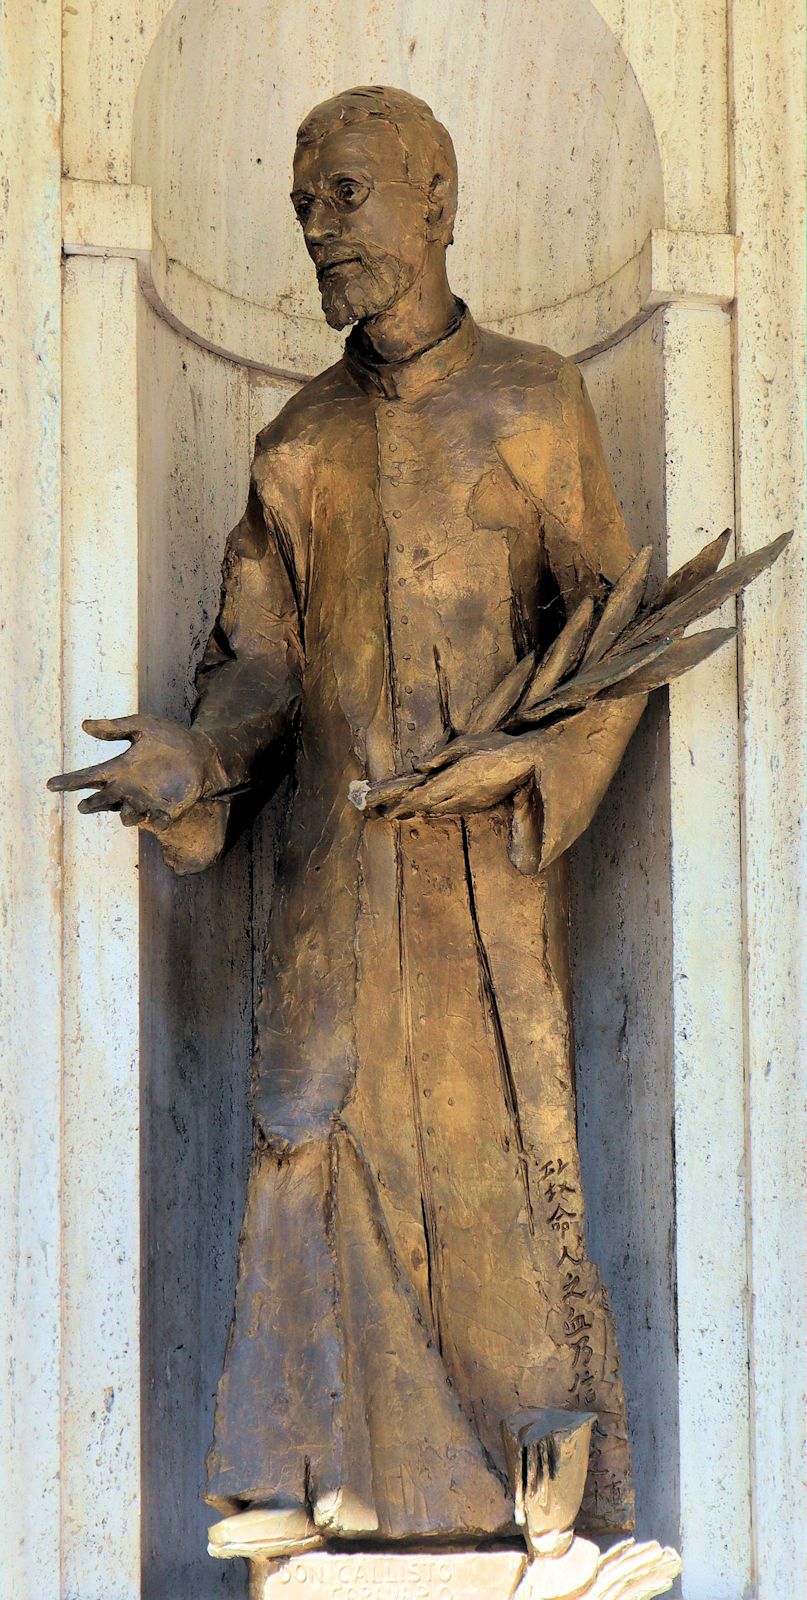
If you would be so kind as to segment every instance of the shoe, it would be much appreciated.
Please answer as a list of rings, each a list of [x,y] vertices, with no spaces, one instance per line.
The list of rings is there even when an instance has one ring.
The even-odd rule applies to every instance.
[[[222,1519],[208,1529],[208,1553],[213,1557],[221,1559],[240,1557],[265,1559],[289,1556],[322,1546],[324,1542],[306,1508],[299,1506],[283,1508],[252,1508]]]

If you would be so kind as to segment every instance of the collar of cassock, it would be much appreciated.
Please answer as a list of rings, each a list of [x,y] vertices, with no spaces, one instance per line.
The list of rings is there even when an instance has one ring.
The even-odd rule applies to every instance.
[[[474,321],[463,302],[459,301],[457,317],[440,339],[415,355],[403,361],[385,361],[379,356],[361,327],[354,328],[346,341],[344,359],[349,372],[363,388],[392,399],[415,400],[435,385],[469,363],[476,352],[478,335]]]

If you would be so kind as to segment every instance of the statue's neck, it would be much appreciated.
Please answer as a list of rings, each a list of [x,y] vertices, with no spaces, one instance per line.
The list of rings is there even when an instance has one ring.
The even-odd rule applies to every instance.
[[[447,279],[444,249],[439,248],[428,258],[423,274],[390,309],[362,323],[363,330],[379,357],[385,361],[403,361],[417,354],[439,340],[448,330],[457,317],[457,303]]]

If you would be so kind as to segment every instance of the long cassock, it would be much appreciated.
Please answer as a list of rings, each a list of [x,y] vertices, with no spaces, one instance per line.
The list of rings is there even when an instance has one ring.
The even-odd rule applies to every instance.
[[[592,706],[548,732],[536,777],[542,811],[542,858],[533,876],[516,869],[507,853],[512,803],[465,818],[394,821],[361,815],[347,797],[350,782],[403,770],[457,728],[528,648],[544,648],[576,601],[619,577],[633,553],[603,462],[596,424],[577,368],[547,350],[483,331],[463,308],[445,338],[405,363],[382,363],[357,329],[337,364],[304,387],[258,438],[248,507],[226,548],[222,608],[201,666],[195,723],[215,744],[228,785],[248,786],[292,736],[295,774],[277,874],[253,1083],[257,1132],[240,1253],[237,1295],[209,1462],[208,1499],[224,1511],[276,1497],[309,1503],[323,1531],[361,1538],[464,1537],[512,1530],[513,1506],[504,1471],[501,1419],[527,1406],[566,1406],[598,1413],[581,1525],[593,1530],[629,1529],[634,1514],[624,1400],[613,1322],[600,1275],[587,1257],[576,1137],[565,851],[591,819],[644,707],[641,698]],[[220,802],[177,824],[162,840],[174,868],[197,871],[222,848],[226,808]]]

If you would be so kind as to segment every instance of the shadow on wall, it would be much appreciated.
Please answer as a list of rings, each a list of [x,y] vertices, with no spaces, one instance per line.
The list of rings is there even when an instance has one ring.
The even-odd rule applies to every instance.
[[[239,511],[240,485],[208,482],[216,457],[244,453],[228,474],[246,484],[250,444],[239,387],[248,389],[248,365],[306,375],[333,361],[342,343],[323,323],[314,280],[295,228],[288,196],[295,129],[310,105],[353,83],[393,82],[425,98],[453,133],[460,167],[460,209],[451,278],[479,321],[572,350],[589,345],[591,291],[623,271],[664,216],[660,161],[649,112],[625,55],[590,0],[545,0],[484,10],[473,0],[438,6],[431,0],[381,0],[370,10],[342,0],[303,7],[291,0],[188,0],[171,10],[151,51],[137,95],[133,179],[152,186],[155,237],[149,297],[194,341],[195,349],[142,308],[141,406],[149,443],[142,456],[144,517],[141,608],[142,705],[185,717],[189,639],[202,634],[216,591],[217,552]],[[234,1286],[236,1251],[249,1148],[246,1100],[256,966],[253,905],[261,902],[271,861],[271,820],[261,820],[224,863],[199,880],[175,882],[145,840],[142,865],[143,987],[144,1354],[143,1429],[144,1600],[245,1594],[244,1564],[211,1562],[205,1552],[204,1463]]]

